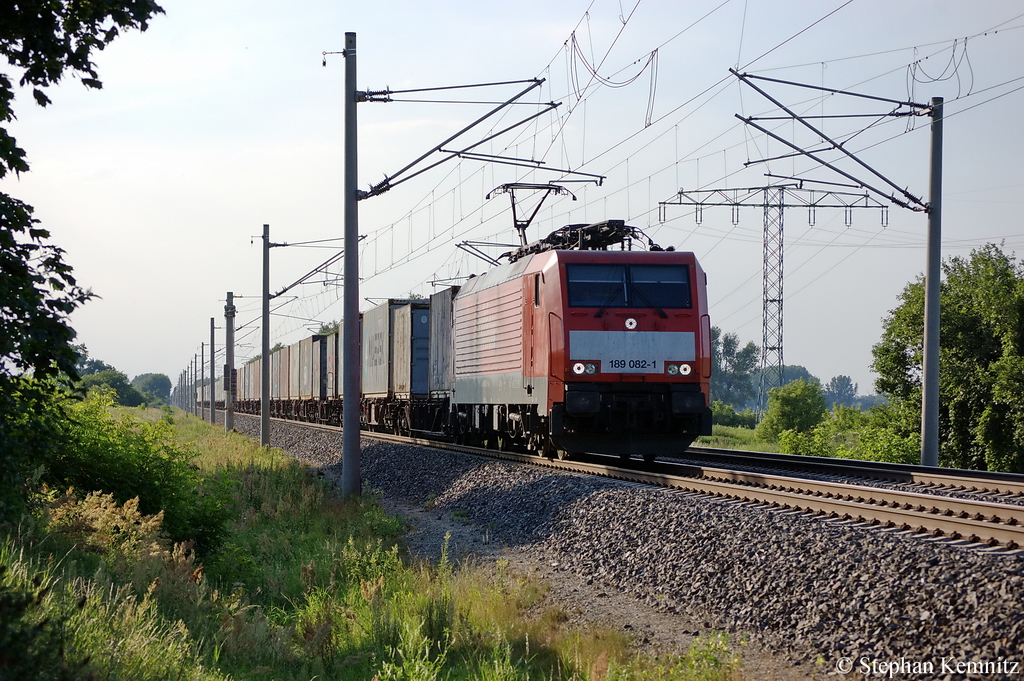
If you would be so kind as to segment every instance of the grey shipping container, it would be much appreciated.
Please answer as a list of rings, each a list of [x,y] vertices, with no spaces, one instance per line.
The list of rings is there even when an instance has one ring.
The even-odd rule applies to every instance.
[[[252,391],[252,367],[255,362],[251,362],[242,365],[239,371],[239,400],[247,400],[251,399]]]
[[[290,358],[290,346],[286,346],[279,349],[275,355],[279,357],[279,398],[283,400],[287,400],[291,399],[290,386],[290,375],[291,371]]]
[[[413,395],[426,395],[428,391],[430,312],[429,304],[425,301],[413,301],[406,305],[394,308],[391,312],[391,379],[392,389],[396,397],[406,399]]]
[[[390,300],[362,314],[361,344],[361,391],[363,397],[389,397],[392,392],[390,364],[391,338],[391,310],[407,303],[403,300]]]
[[[311,362],[311,397],[315,399],[321,400],[326,397],[326,371],[327,367],[326,356],[326,343],[327,337],[320,335],[314,335],[311,339],[312,343]]]
[[[329,371],[333,371],[334,375],[333,379],[328,378],[329,386],[333,384],[335,392],[332,397],[342,398],[344,387],[344,332],[345,324],[343,320],[339,324],[338,332],[336,336],[335,353],[334,360],[329,362]],[[356,368],[361,374],[361,386],[365,380],[366,372],[366,359],[363,355],[361,360],[357,356]],[[362,335],[363,325],[362,314],[360,314],[357,331],[360,347],[366,347],[366,338]],[[365,393],[365,388],[360,389]]]
[[[325,395],[327,399],[335,399],[338,395],[338,380],[340,376],[340,372],[337,361],[338,355],[337,351],[338,347],[338,339],[342,328],[339,324],[339,332],[330,334],[324,337],[325,359],[326,366],[325,377]]]
[[[300,395],[300,375],[301,341],[291,345],[288,350],[289,364],[289,374],[287,398],[293,400],[298,399]]]
[[[281,368],[282,352],[279,350],[271,354],[271,388],[270,397],[275,400],[281,398],[281,391],[282,379],[281,374],[282,366]]]
[[[250,384],[251,388],[250,399],[262,399],[262,363],[264,360],[260,358],[250,364]]]
[[[247,382],[248,378],[248,367],[246,364],[242,364],[237,370],[236,379],[237,381],[235,399],[236,402],[246,399],[248,388]]]
[[[297,349],[299,353],[297,358],[293,359],[293,366],[298,363],[297,390],[298,399],[307,400],[312,399],[313,395],[313,368],[312,364],[314,348],[314,342],[317,337],[314,336],[304,339],[293,345],[293,353]]]
[[[260,400],[262,395],[261,389],[262,371],[262,358],[257,358],[256,360],[246,365],[249,373],[249,378],[248,382],[249,388],[247,399],[254,400]]]
[[[431,396],[440,397],[450,394],[454,387],[454,365],[452,359],[454,350],[453,325],[453,301],[460,287],[449,287],[430,296],[430,348],[428,386]]]
[[[259,359],[242,365],[242,378],[241,382],[243,386],[242,393],[243,393],[242,400],[247,400],[257,399],[258,390],[256,386],[255,379],[259,371]]]

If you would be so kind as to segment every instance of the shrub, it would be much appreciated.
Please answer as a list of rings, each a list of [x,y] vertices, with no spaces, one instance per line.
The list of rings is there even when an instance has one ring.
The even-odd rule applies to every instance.
[[[868,460],[896,463],[916,464],[920,462],[920,439],[919,435],[904,437],[886,428],[874,427],[865,427],[860,434],[860,446],[856,457]]]
[[[64,418],[63,401],[58,395],[58,388],[52,382],[35,380],[21,376],[15,377],[0,376],[0,521],[16,521],[23,511],[30,487],[41,466],[51,459],[59,447],[62,439],[59,425]]]
[[[808,432],[823,421],[826,411],[824,393],[818,382],[809,382],[802,378],[778,388],[774,388],[769,392],[768,407],[764,418],[758,426],[758,434],[774,442],[783,431],[792,430],[802,433]]]
[[[835,449],[821,431],[817,429],[809,433],[802,433],[791,429],[778,433],[778,441],[782,453],[793,455],[827,457],[833,457],[837,454]]]
[[[893,429],[880,424],[876,413],[868,414],[855,408],[838,405],[821,423],[808,432],[802,432],[792,429],[781,432],[778,436],[781,452],[788,454],[855,459],[874,461],[911,464],[919,461],[920,449],[920,440],[918,435],[903,436]]]
[[[190,464],[194,453],[176,441],[170,425],[162,421],[146,423],[127,415],[116,417],[109,412],[112,402],[109,393],[97,393],[81,402],[68,404],[68,418],[62,425],[64,443],[50,462],[45,480],[55,487],[63,489],[73,487],[81,493],[106,492],[121,504],[138,497],[138,510],[146,516],[164,512],[163,527],[170,539],[177,542],[192,540],[200,553],[214,547],[222,534],[228,514],[226,484],[217,478],[201,476]]]
[[[714,401],[711,406],[713,425],[734,427],[755,428],[757,424],[757,416],[748,408],[738,413],[733,406],[720,401]]]

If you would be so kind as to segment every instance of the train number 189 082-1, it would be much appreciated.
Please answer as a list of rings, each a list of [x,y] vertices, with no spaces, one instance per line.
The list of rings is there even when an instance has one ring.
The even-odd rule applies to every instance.
[[[609,365],[611,369],[653,369],[656,362],[642,359],[614,359],[609,361]]]

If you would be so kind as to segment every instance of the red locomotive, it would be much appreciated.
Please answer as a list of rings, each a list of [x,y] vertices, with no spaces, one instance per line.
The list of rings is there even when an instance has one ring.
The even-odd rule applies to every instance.
[[[362,315],[362,424],[367,428],[436,436],[506,448],[526,448],[552,457],[588,451],[653,459],[656,455],[682,453],[697,436],[712,433],[709,388],[711,361],[705,274],[692,253],[658,249],[624,250],[638,232],[620,221],[565,227],[545,239],[505,255],[509,261],[458,286],[434,294],[429,301],[392,300]],[[310,362],[290,361],[297,370],[313,372],[309,380],[288,381],[306,389],[293,396],[279,385],[272,414],[335,423],[340,415],[338,334],[302,340],[291,348],[312,356]],[[239,410],[259,412],[258,361],[243,368],[239,386]],[[611,242],[621,244],[619,250],[606,250]]]

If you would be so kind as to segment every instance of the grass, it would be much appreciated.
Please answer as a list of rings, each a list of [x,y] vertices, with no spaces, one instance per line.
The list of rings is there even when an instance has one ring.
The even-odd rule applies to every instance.
[[[739,662],[724,637],[701,638],[687,655],[655,658],[636,655],[630,639],[613,629],[574,629],[563,610],[545,605],[546,585],[509,573],[506,561],[485,565],[454,565],[443,546],[441,562],[402,561],[396,543],[404,528],[371,497],[342,502],[322,480],[279,450],[259,448],[251,439],[223,431],[184,413],[152,409],[127,411],[140,419],[172,425],[176,440],[195,454],[193,464],[224,493],[230,520],[217,546],[200,562],[187,543],[171,544],[162,533],[161,516],[140,514],[138,502],[117,503],[111,495],[46,494],[43,512],[0,537],[0,677],[5,677],[4,646],[33,635],[41,651],[36,670],[53,668],[40,678],[153,679],[381,679],[542,679],[546,680],[739,679]]]
[[[777,442],[769,442],[758,437],[755,430],[749,428],[714,425],[712,436],[700,436],[694,443],[695,446],[753,451],[778,453],[781,451]]]

